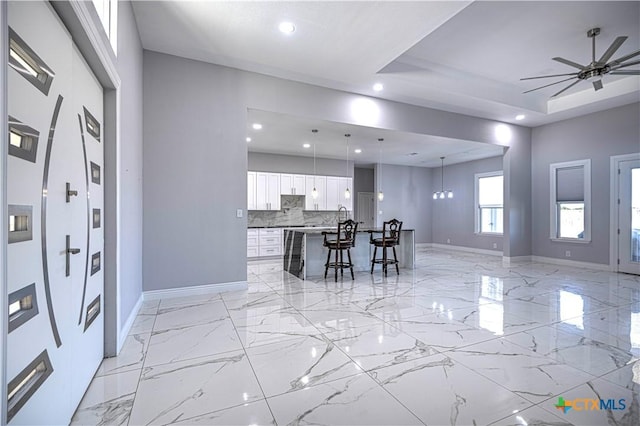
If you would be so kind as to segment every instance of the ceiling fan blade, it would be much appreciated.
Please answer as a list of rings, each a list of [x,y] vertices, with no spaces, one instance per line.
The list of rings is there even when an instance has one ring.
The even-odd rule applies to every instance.
[[[602,56],[598,62],[602,64],[605,64],[628,38],[627,36],[618,36]]]
[[[586,68],[585,66],[579,64],[569,60],[559,57],[555,57],[551,59],[562,63],[579,69],[582,70]]]
[[[609,75],[640,75],[640,70],[630,70],[626,71],[614,71],[609,73]]]
[[[565,74],[548,75],[542,76],[532,77],[524,78],[519,79],[522,80],[528,80],[546,78],[552,77],[569,76],[575,76],[579,73],[567,73]]]
[[[593,86],[596,91],[597,91],[603,88],[603,85],[602,80],[594,80],[593,82]]]
[[[622,64],[622,65],[617,66],[612,70],[618,70],[618,69],[634,65],[640,64],[640,60],[636,60],[638,61],[634,61]]]
[[[551,96],[551,98],[553,98],[559,95],[565,91],[572,87],[576,84],[580,82],[580,80],[576,80],[575,82],[566,87],[560,91]]]
[[[522,94],[527,93],[544,88],[557,84],[574,79],[576,77],[570,77],[570,78],[562,80],[549,84],[538,87],[524,92]]]
[[[640,50],[639,50],[629,54],[616,59],[607,64],[611,67],[613,67],[621,64],[625,61],[634,57],[640,55]]]

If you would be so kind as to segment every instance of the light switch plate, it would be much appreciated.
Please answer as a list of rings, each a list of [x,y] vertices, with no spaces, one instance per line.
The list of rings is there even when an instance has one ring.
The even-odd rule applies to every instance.
[[[237,218],[242,218],[243,216],[243,210],[241,209],[237,209],[237,210],[236,214]]]

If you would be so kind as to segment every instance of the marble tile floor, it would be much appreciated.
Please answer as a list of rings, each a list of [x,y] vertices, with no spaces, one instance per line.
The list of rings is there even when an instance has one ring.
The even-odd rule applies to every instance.
[[[291,424],[362,425],[640,425],[640,276],[529,262],[505,268],[498,257],[423,248],[417,249],[417,269],[383,277],[381,273],[358,273],[355,280],[300,280],[284,272],[278,261],[253,261],[248,264],[248,291],[144,302],[120,355],[103,361],[71,424],[148,425],[152,424],[235,425]],[[571,409],[557,409],[561,399],[575,403]]]

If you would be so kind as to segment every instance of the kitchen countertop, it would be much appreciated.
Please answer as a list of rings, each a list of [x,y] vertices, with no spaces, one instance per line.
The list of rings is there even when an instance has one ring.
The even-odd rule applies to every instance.
[[[303,228],[324,227],[329,227],[325,225],[319,225],[315,226],[311,225],[270,225],[268,226],[249,226],[246,228],[250,229],[271,228],[282,228],[286,229],[291,228]]]
[[[288,227],[290,228],[285,227],[284,230],[290,230],[307,234],[320,234],[325,231],[336,231],[338,227]],[[357,233],[382,232],[382,228],[363,228],[357,230]],[[414,229],[402,229],[402,232],[408,231],[414,231]]]

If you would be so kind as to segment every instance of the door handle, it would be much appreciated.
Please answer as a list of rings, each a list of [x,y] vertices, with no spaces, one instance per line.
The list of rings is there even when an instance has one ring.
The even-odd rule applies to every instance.
[[[70,245],[70,235],[66,235],[66,248],[65,252],[66,260],[66,270],[65,275],[67,278],[70,274],[70,255],[72,254],[76,254],[80,253],[80,249],[78,248],[71,248]]]
[[[70,197],[73,196],[77,196],[78,194],[77,190],[71,190],[70,185],[71,185],[68,181],[66,184],[66,203],[69,203],[70,201]]]

